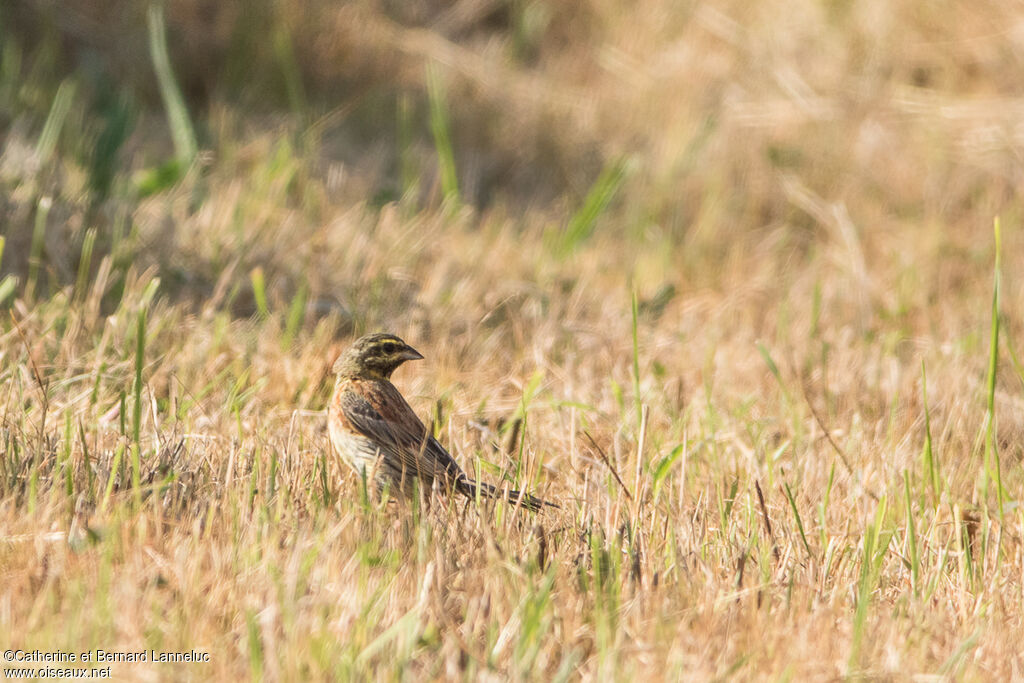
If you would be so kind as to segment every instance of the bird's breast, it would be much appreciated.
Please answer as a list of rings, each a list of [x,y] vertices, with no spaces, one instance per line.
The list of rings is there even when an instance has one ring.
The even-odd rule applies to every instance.
[[[356,431],[345,414],[341,400],[344,389],[340,385],[336,391],[328,410],[328,427],[329,435],[332,445],[339,456],[358,473],[372,470],[375,461],[379,454],[379,448],[373,440]]]

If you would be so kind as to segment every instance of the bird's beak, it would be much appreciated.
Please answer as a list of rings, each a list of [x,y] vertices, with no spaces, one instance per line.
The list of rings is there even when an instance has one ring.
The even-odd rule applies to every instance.
[[[406,346],[406,348],[400,353],[399,359],[403,361],[409,361],[422,359],[425,357],[410,346]]]

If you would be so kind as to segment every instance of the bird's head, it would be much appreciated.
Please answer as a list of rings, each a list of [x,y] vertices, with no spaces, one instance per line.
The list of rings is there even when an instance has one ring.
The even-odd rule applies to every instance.
[[[376,333],[363,336],[354,342],[352,346],[339,356],[333,367],[333,372],[338,375],[369,378],[381,378],[388,379],[397,367],[407,361],[421,359],[422,355],[394,334]]]

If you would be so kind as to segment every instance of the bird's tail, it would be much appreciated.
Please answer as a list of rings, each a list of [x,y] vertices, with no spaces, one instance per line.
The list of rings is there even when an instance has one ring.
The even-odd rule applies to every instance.
[[[466,477],[457,481],[457,490],[468,497],[476,497],[477,493],[482,497],[497,499],[506,499],[514,505],[518,504],[531,511],[540,511],[545,505],[556,509],[561,506],[544,500],[525,492],[514,490],[500,489],[486,483],[474,481]]]

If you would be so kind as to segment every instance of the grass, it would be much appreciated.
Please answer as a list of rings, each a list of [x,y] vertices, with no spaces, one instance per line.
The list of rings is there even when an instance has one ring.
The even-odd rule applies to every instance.
[[[719,3],[680,14],[653,0],[628,12],[600,2],[563,9],[526,3],[482,17],[472,2],[430,21],[370,2],[339,16],[333,3],[277,3],[252,25],[200,21],[182,4],[110,20],[133,63],[96,71],[117,53],[80,58],[31,12],[0,10],[0,218],[0,650],[208,652],[206,663],[113,662],[113,677],[193,679],[659,679],[1012,678],[1020,668],[1024,583],[1021,339],[1024,257],[1016,183],[1021,168],[1011,131],[1021,70],[1009,51],[991,50],[1008,8],[989,2],[962,17],[920,4],[891,18],[900,49],[856,8],[804,5],[756,17],[748,6]],[[396,331],[427,356],[398,370],[395,382],[467,471],[491,483],[529,490],[562,506],[536,515],[475,499],[406,506],[379,501],[331,454],[324,421],[334,359],[356,334]],[[226,64],[253,64],[240,83]],[[202,32],[205,25],[234,26],[229,36]]]

